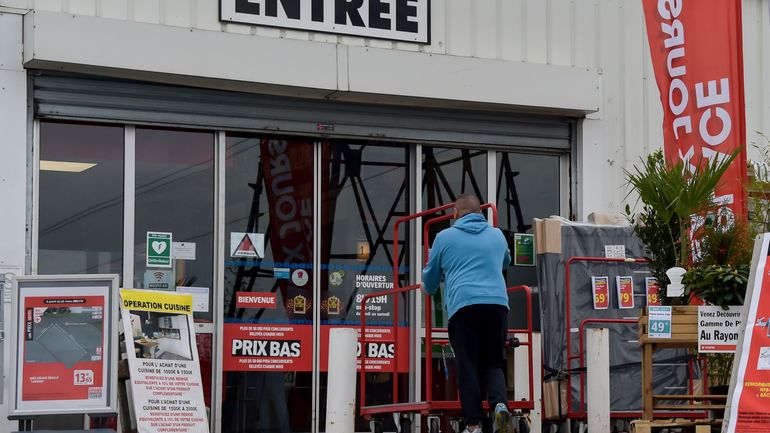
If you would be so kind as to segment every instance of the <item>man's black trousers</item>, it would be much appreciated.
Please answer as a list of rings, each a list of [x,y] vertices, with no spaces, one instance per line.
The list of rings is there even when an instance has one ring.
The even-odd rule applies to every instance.
[[[457,369],[458,385],[463,418],[466,425],[479,425],[484,415],[482,405],[482,385],[486,391],[487,399],[492,410],[497,403],[507,403],[506,385],[504,371],[504,347],[507,330],[507,308],[500,305],[479,304],[463,307],[450,317],[448,329],[450,342],[455,355]]]

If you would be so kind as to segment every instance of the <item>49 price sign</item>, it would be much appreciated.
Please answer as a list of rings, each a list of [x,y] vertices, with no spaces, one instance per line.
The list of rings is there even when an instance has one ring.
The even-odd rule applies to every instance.
[[[593,303],[594,309],[599,310],[609,309],[609,278],[606,276],[601,276],[597,277],[595,275],[592,279]]]
[[[654,277],[645,277],[645,287],[647,303],[648,306],[658,306],[662,305],[660,294],[660,286],[657,279]]]
[[[672,310],[670,306],[648,306],[649,326],[649,337],[654,338],[671,339],[671,312]]]
[[[618,299],[618,305],[620,309],[634,309],[633,287],[634,288],[633,280],[631,276],[617,276],[616,280]]]

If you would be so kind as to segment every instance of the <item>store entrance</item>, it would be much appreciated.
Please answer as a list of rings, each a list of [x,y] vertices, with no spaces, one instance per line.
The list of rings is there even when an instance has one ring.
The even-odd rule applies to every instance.
[[[314,234],[314,143],[310,141],[227,135],[225,154],[225,229],[224,288],[222,433],[309,432],[312,425],[314,344],[313,339],[313,313],[316,301],[313,288]]]
[[[334,327],[358,327],[363,313],[370,323],[392,326],[395,308],[391,298],[362,313],[359,308],[361,296],[393,287],[392,229],[395,219],[410,212],[409,146],[341,141],[315,142],[309,140],[227,135],[225,155],[225,231],[224,290],[222,431],[236,433],[311,432],[315,420],[319,431],[324,431],[329,330]],[[368,405],[392,400],[393,373],[371,372],[365,376],[371,391],[367,395]],[[386,363],[396,363],[406,399],[408,363],[406,350],[397,360],[389,358],[393,348],[385,347],[381,352]],[[400,324],[398,338],[408,344],[407,322],[408,298],[399,300]],[[356,430],[368,431],[368,422],[357,418]],[[399,262],[409,263],[405,247]],[[407,241],[404,235],[398,241],[403,247]]]

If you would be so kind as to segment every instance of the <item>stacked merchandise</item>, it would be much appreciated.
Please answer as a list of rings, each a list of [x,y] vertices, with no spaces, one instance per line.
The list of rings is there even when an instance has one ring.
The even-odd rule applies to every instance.
[[[646,264],[635,262],[599,262],[573,261],[570,267],[569,323],[567,323],[566,264],[571,257],[605,257],[606,249],[620,255],[623,250],[627,258],[645,258],[645,247],[628,225],[574,223],[560,218],[535,219],[538,274],[541,303],[544,376],[543,395],[546,419],[560,419],[566,417],[583,418],[579,415],[586,407],[580,407],[580,363],[578,358],[567,363],[567,338],[571,339],[571,355],[579,355],[581,322],[590,318],[613,319],[638,319],[641,308],[647,306],[646,279],[652,275]],[[635,323],[592,325],[610,328],[610,395],[612,412],[642,412],[641,373],[641,352]],[[698,387],[699,380],[687,380],[697,374],[696,367],[690,364],[686,349],[666,349],[655,352],[655,394],[689,394],[693,392],[688,386]],[[629,277],[633,280],[633,307],[621,309],[617,277]],[[594,304],[593,277],[606,277],[606,309]],[[629,307],[628,296],[622,306]]]

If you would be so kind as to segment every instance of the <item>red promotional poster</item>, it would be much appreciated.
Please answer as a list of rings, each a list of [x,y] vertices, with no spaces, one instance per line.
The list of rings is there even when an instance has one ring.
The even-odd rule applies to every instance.
[[[409,372],[409,366],[408,362],[409,356],[409,336],[407,327],[398,327],[397,335],[398,341],[398,352],[394,346],[393,327],[367,327],[367,340],[365,348],[358,344],[358,370],[360,371],[361,361],[365,360],[366,371],[379,372],[392,372],[394,360],[398,372]],[[339,326],[322,325],[321,330],[321,340],[320,367],[322,371],[328,371],[328,351],[330,330]],[[360,328],[355,328],[359,331],[360,336]]]
[[[631,276],[617,276],[616,281],[618,301],[618,307],[621,309],[634,309],[633,284],[633,280]]]
[[[224,323],[224,354],[223,367],[225,371],[312,371],[313,348],[312,341],[313,330],[311,325],[279,324],[254,324]]]
[[[35,401],[70,400],[100,400],[105,397],[104,374],[105,357],[104,312],[106,300],[104,296],[52,296],[28,296],[23,299],[24,323],[21,374],[21,398],[22,402]]]
[[[741,1],[735,0],[643,0],[643,5],[652,62],[664,112],[663,135],[666,160],[670,163],[682,162],[687,170],[693,171],[716,158],[721,159],[739,150],[739,155],[725,174],[717,188],[715,203],[722,206],[717,217],[724,221],[732,221],[734,216],[746,214],[746,204],[743,186],[747,176],[746,169],[745,127],[741,19]]]
[[[593,303],[594,310],[601,310],[608,309],[609,305],[609,280],[607,276],[603,276],[599,277],[592,277]]]
[[[647,306],[662,306],[662,301],[660,295],[660,287],[658,281],[655,277],[645,277],[645,290],[646,294]]]
[[[236,292],[236,308],[252,308],[277,309],[277,297],[276,293],[260,292]]]
[[[768,243],[770,243],[770,234],[764,233],[756,242],[763,242],[759,258],[754,258],[754,268],[751,273],[755,277],[748,286],[744,309],[745,331],[739,343],[735,361],[737,367],[733,372],[733,378],[725,416],[726,433],[765,433],[770,431],[770,369],[770,257],[768,257]]]

